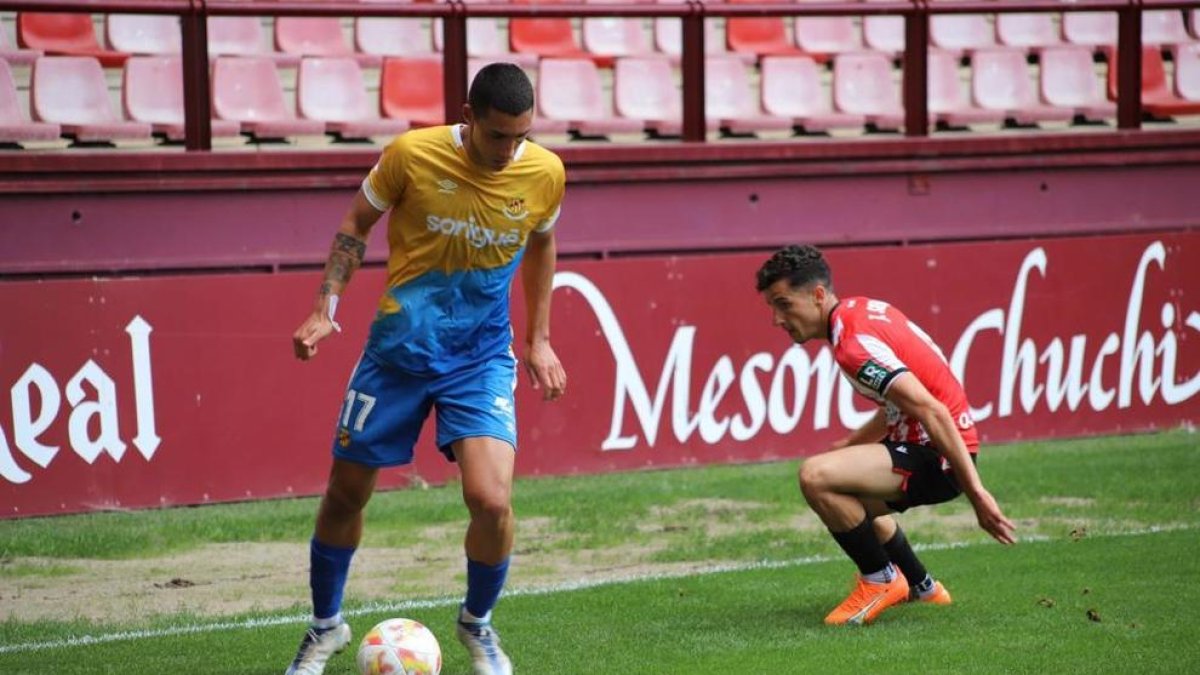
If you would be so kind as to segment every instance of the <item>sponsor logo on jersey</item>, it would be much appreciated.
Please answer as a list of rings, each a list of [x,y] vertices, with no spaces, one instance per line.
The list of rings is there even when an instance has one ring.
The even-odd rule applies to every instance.
[[[521,245],[521,233],[515,228],[503,231],[499,231],[489,228],[477,223],[474,216],[469,216],[467,220],[463,220],[429,214],[426,220],[427,228],[432,232],[437,232],[445,236],[454,237],[462,237],[471,245],[477,248],[483,248],[487,246],[498,246],[515,247]]]
[[[869,360],[856,372],[856,379],[861,383],[871,389],[876,391],[880,391],[887,380],[890,372],[887,368],[873,360]]]
[[[454,194],[459,186],[457,183],[449,179],[442,179],[437,182],[439,193],[448,194]]]

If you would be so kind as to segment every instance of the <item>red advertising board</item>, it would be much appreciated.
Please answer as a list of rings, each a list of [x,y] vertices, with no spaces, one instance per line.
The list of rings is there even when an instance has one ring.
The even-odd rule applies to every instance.
[[[5,282],[0,285],[0,517],[227,501],[319,492],[324,483],[333,433],[347,378],[361,348],[385,274],[375,267],[358,274],[338,314],[345,331],[323,343],[316,360],[302,364],[292,357],[289,335],[308,310],[319,273],[225,274]],[[553,343],[569,374],[568,396],[546,404],[524,382],[518,392],[520,444],[517,468],[525,476],[800,457],[821,450],[873,411],[836,373],[827,344],[791,345],[754,289],[754,274],[766,254],[716,254],[563,262],[557,275],[552,324]],[[965,384],[985,444],[1032,437],[1058,437],[1192,425],[1200,413],[1200,233],[829,250],[838,294],[871,296],[894,303],[936,340]],[[381,486],[404,485],[414,474],[437,483],[455,474],[433,447],[426,429],[413,468],[385,472]],[[513,319],[520,339],[524,308],[516,301]]]

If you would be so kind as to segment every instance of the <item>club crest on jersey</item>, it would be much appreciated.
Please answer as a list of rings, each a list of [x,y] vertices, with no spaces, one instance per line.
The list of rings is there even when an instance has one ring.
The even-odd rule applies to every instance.
[[[345,448],[350,445],[350,434],[349,430],[343,427],[338,429],[338,443],[340,447]]]
[[[873,360],[869,360],[856,372],[856,379],[865,386],[875,391],[880,391],[886,382],[890,373],[887,368],[879,364]]]
[[[529,214],[525,204],[524,196],[518,196],[507,199],[503,212],[504,216],[509,219],[515,221],[524,220]]]

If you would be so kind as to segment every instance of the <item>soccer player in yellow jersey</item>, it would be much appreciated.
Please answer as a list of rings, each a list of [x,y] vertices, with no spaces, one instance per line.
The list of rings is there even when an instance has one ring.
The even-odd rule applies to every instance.
[[[333,465],[310,545],[310,580],[315,615],[287,675],[320,675],[329,657],[350,643],[350,630],[339,612],[350,560],[361,538],[364,508],[371,495],[379,468],[410,463],[419,431],[431,410],[436,411],[436,444],[447,459],[460,465],[463,498],[471,516],[465,540],[467,592],[458,614],[458,637],[470,652],[475,674],[508,675],[513,668],[492,627],[491,614],[506,579],[515,523],[510,501],[516,443],[514,400],[517,370],[509,313],[510,282],[520,265],[528,317],[523,361],[534,385],[548,401],[558,399],[565,391],[566,374],[549,341],[550,300],[556,257],[554,230],[564,192],[565,174],[559,157],[527,139],[533,116],[533,89],[519,66],[497,63],[483,68],[473,80],[463,112],[466,123],[411,131],[393,140],[363,183],[336,235],[313,310],[293,336],[295,355],[304,361],[316,355],[318,343],[335,331],[336,302],[363,259],[369,231],[382,214],[388,211],[389,277],[364,350],[345,393],[333,445]]]

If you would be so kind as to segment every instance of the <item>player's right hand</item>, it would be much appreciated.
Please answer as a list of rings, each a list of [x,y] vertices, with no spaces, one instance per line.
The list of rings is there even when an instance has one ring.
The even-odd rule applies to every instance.
[[[317,343],[335,331],[332,320],[326,314],[319,312],[313,312],[293,334],[293,347],[296,358],[306,361],[314,357],[318,352]]]
[[[975,511],[979,525],[1001,544],[1016,544],[1015,532],[1015,525],[1003,514],[994,498],[986,489],[980,489],[978,493],[970,498]]]

